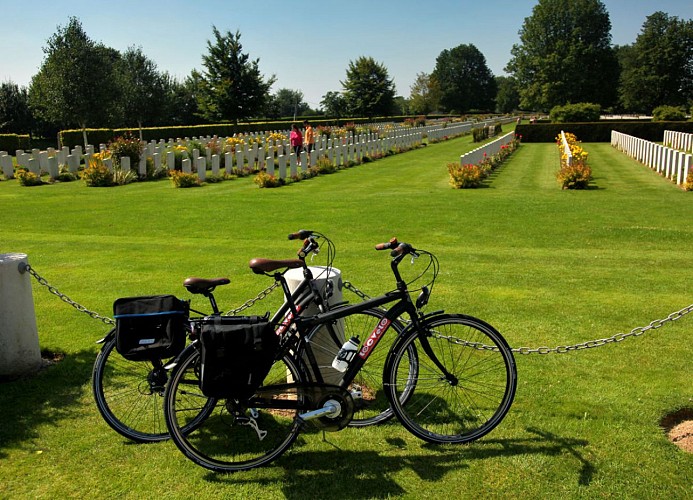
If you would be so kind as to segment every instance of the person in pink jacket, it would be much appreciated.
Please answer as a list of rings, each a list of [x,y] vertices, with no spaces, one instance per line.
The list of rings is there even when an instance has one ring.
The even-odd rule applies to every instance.
[[[297,124],[293,124],[292,129],[290,135],[290,143],[293,150],[299,160],[303,142],[303,137],[301,132]]]

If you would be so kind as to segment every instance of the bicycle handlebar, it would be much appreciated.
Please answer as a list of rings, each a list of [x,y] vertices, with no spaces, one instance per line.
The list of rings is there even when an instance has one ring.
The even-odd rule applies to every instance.
[[[416,256],[416,251],[410,244],[406,243],[399,243],[390,253],[391,257],[396,258],[394,257],[403,256],[409,254],[415,254]]]
[[[313,235],[313,231],[309,230],[299,230],[298,232],[292,233],[288,235],[288,239],[290,240],[301,239],[305,239]]]
[[[380,243],[375,246],[376,251],[377,250],[382,250],[391,249],[395,248],[398,244],[398,241],[396,237],[393,237],[389,242],[385,243]]]

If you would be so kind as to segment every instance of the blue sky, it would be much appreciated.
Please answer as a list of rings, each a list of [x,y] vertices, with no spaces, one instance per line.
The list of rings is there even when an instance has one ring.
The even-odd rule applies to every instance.
[[[275,75],[277,80],[272,90],[285,88],[301,90],[310,106],[316,108],[325,92],[341,90],[349,62],[368,55],[384,65],[394,80],[398,95],[408,96],[417,72],[431,73],[440,52],[463,44],[473,44],[484,54],[492,73],[502,75],[513,45],[519,41],[518,32],[536,4],[535,0],[429,0],[350,0],[346,1],[212,0],[185,1],[181,0],[110,0],[34,0],[30,1],[0,0],[3,23],[0,27],[0,80],[27,86],[42,64],[46,40],[73,15],[79,18],[85,31],[93,40],[122,51],[133,45],[137,46],[162,69],[182,79],[194,68],[202,69],[201,60],[214,25],[222,32],[239,30],[244,52],[259,60],[260,71],[266,76]],[[646,17],[658,10],[685,19],[693,19],[693,0],[603,0],[611,19],[613,43],[620,45],[634,43]]]

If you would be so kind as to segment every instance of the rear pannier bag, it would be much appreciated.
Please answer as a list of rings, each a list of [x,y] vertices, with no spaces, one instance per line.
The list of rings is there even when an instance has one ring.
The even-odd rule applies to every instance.
[[[186,335],[185,327],[188,317],[189,304],[171,295],[159,295],[157,296],[148,296],[120,298],[114,302],[114,316],[116,320],[116,349],[124,358],[134,361],[169,358],[177,356],[185,347]]]
[[[272,326],[265,317],[251,316],[247,317],[209,317],[203,322],[200,333],[201,360],[200,388],[206,397],[243,400],[249,398],[259,388],[272,366],[278,346],[279,340]]]

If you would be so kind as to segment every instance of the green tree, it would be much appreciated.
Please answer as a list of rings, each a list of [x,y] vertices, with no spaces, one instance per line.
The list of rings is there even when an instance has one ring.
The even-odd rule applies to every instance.
[[[620,50],[620,61],[622,68],[620,91],[621,102],[626,110],[649,113],[657,106],[662,105],[677,106],[690,104],[693,100],[693,20],[682,20],[676,17],[671,17],[661,11],[647,17],[635,42],[630,48]]]
[[[304,94],[299,90],[294,90],[283,88],[277,91],[272,97],[272,105],[273,111],[276,117],[302,116],[310,109],[307,103],[304,102]]]
[[[608,13],[601,0],[539,0],[530,17],[526,18],[519,34],[521,43],[514,45],[511,51],[512,57],[506,68],[507,72],[516,78],[519,85],[522,109],[547,111],[556,105],[561,105],[571,102],[594,102],[606,108],[616,103],[618,80],[618,67],[614,51],[611,45],[611,25]]]
[[[14,83],[9,81],[0,84],[0,133],[30,133],[32,124],[32,114],[28,104],[28,91],[26,87],[20,87]]]
[[[227,32],[224,36],[213,25],[214,43],[207,41],[208,54],[203,56],[204,70],[198,91],[198,101],[199,111],[205,119],[210,121],[229,120],[235,122],[255,116],[262,112],[269,95],[269,90],[275,80],[274,76],[265,80],[259,69],[259,59],[250,60],[248,54],[243,53],[240,41],[241,35],[239,31],[234,34]]]
[[[385,66],[377,62],[371,57],[362,56],[355,61],[350,61],[346,74],[346,80],[341,83],[344,89],[343,96],[348,110],[355,116],[373,117],[378,116],[388,116],[392,114],[394,109],[395,87],[393,80],[391,79]]]
[[[123,55],[118,65],[119,82],[121,89],[121,107],[126,127],[136,122],[140,130],[140,140],[142,136],[142,124],[150,125],[158,123],[165,111],[167,97],[166,92],[166,81],[164,76],[158,72],[156,63],[146,57],[140,48],[129,47]]]
[[[83,131],[85,147],[87,143],[86,127],[102,125],[104,121],[113,116],[113,107],[117,99],[119,91],[114,73],[118,53],[112,49],[96,43],[87,36],[77,18],[71,17],[66,27],[59,26],[57,32],[48,39],[44,52],[46,56],[39,71],[32,79],[29,94],[30,105],[41,118],[65,126],[79,126]]]
[[[497,90],[496,98],[495,100],[496,104],[495,111],[501,113],[511,113],[516,110],[520,109],[520,96],[517,81],[514,77],[498,76],[495,77]]]
[[[438,110],[441,99],[441,93],[440,86],[436,77],[432,75],[423,72],[417,74],[414,82],[410,88],[410,109],[412,113],[425,115]]]
[[[339,118],[347,114],[347,105],[345,100],[341,93],[334,91],[328,91],[323,97],[320,104],[324,113],[329,116]]]
[[[484,55],[472,44],[463,44],[451,49],[443,50],[437,58],[433,75],[439,83],[441,92],[441,103],[446,110],[461,113],[471,110],[493,110],[496,91],[496,83],[493,75],[487,65]]]

